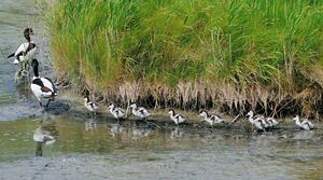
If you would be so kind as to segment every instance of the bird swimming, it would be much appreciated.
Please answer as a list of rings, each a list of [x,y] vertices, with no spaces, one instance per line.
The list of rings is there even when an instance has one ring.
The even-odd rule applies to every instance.
[[[112,103],[108,106],[108,110],[115,118],[119,120],[120,119],[124,118],[125,116],[125,111],[122,109],[118,107],[117,107]]]
[[[85,95],[84,100],[84,106],[91,112],[97,113],[96,112],[98,109],[98,105],[93,101],[91,101],[88,95]]]
[[[48,107],[49,103],[54,100],[57,95],[57,89],[51,79],[50,79],[46,77],[40,77],[39,75],[38,66],[39,68],[39,63],[37,59],[33,59],[31,64],[33,69],[34,75],[32,79],[30,87],[32,92],[39,102],[42,109],[43,108],[42,99],[43,98],[49,99],[45,107]]]
[[[224,121],[221,117],[215,114],[211,115],[206,111],[205,110],[201,110],[199,115],[203,118],[203,121],[205,121],[212,126],[216,124],[223,123]]]
[[[293,120],[294,121],[295,121],[296,126],[303,130],[304,130],[308,131],[313,129],[314,128],[314,124],[307,119],[305,119],[301,122],[299,117],[298,115],[294,117]]]
[[[253,111],[249,111],[246,116],[247,116],[249,122],[255,127],[256,127],[256,129],[261,131],[265,131],[264,116],[260,115],[256,115],[255,117]]]
[[[132,114],[137,117],[141,119],[142,120],[146,119],[149,115],[150,117],[150,114],[147,109],[146,109],[143,107],[138,107],[137,104],[133,103],[135,104],[131,104],[130,107],[132,111]]]
[[[172,109],[170,109],[168,113],[170,114],[170,117],[173,122],[177,125],[178,125],[186,121],[186,119],[181,114],[177,113]]]

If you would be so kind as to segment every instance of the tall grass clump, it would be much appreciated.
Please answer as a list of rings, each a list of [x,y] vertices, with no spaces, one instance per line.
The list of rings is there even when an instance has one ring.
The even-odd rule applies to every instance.
[[[165,106],[174,105],[184,108],[195,108],[215,106],[226,109],[245,110],[250,108],[273,112],[294,111],[287,109],[293,106],[295,111],[312,114],[322,102],[323,72],[322,44],[323,36],[323,0],[288,0],[280,1],[264,0],[260,1],[250,0],[176,0],[57,0],[48,14],[47,20],[51,38],[51,48],[53,52],[55,68],[59,74],[106,96],[109,100],[122,101],[139,101],[154,102],[154,106]]]

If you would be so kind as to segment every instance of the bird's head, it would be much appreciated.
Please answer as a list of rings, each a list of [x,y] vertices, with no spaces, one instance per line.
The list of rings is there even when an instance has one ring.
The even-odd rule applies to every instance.
[[[171,115],[175,114],[175,111],[173,109],[169,109],[168,113]]]
[[[110,110],[114,108],[115,107],[113,103],[110,103],[109,107],[108,105],[108,110]]]
[[[132,109],[136,109],[137,107],[138,106],[134,103],[130,105],[131,110]]]
[[[24,32],[24,36],[29,42],[30,40],[30,36],[34,35],[33,29],[31,28],[25,28]]]
[[[295,121],[299,120],[299,115],[297,115],[291,120]]]
[[[207,111],[203,110],[201,110],[199,114],[201,117],[207,117],[208,115]]]
[[[252,117],[253,115],[253,111],[249,111],[246,115],[248,117]]]

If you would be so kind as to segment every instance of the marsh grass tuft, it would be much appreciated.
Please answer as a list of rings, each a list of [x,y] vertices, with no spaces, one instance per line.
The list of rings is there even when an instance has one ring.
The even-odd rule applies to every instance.
[[[175,1],[161,0],[57,0],[48,13],[47,19],[49,30],[51,34],[51,47],[55,59],[54,64],[57,71],[62,75],[70,79],[75,79],[86,84],[90,88],[121,101],[137,101],[141,99],[153,99],[156,106],[163,106],[176,105],[183,108],[196,108],[208,106],[220,106],[232,109],[260,109],[268,113],[278,113],[277,110],[283,111],[286,99],[299,99],[297,95],[302,94],[301,108],[296,108],[297,111],[309,112],[316,109],[318,104],[322,104],[321,94],[323,78],[320,74],[323,66],[322,49],[323,31],[323,2],[319,0],[293,0],[277,1],[265,0],[261,1],[247,0],[228,1],[224,0],[179,0]],[[311,93],[303,93],[309,89]]]

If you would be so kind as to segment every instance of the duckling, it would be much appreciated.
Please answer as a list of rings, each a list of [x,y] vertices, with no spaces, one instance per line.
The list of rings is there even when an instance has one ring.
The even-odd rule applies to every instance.
[[[34,35],[33,30],[32,28],[26,28],[24,31],[24,36],[27,41],[28,42],[23,43],[18,47],[16,51],[8,56],[8,58],[15,57],[14,64],[18,64],[25,61],[29,61],[28,60],[33,58],[35,53],[37,49],[37,48],[36,44],[32,41],[31,40],[31,36]]]
[[[117,107],[112,103],[108,106],[108,110],[115,118],[119,120],[119,119],[123,119],[125,116],[125,111],[122,109],[118,107]]]
[[[170,114],[170,117],[173,122],[177,125],[178,125],[186,121],[186,120],[181,114],[177,113],[174,113],[176,112],[172,109],[170,109],[168,113]]]
[[[49,103],[54,100],[57,95],[57,89],[52,80],[46,77],[40,77],[39,74],[38,68],[39,64],[37,60],[38,59],[33,59],[32,64],[33,69],[34,73],[34,78],[33,76],[32,81],[30,87],[33,93],[39,102],[42,109],[43,107],[41,99],[43,98],[47,98],[48,100],[48,101],[45,107],[48,107]]]
[[[215,124],[223,123],[224,121],[221,117],[215,114],[213,115],[209,115],[209,113],[207,111],[203,110],[202,110],[199,115],[204,118],[203,121],[206,121],[208,123],[212,126]]]
[[[95,112],[98,110],[98,106],[94,101],[90,101],[90,99],[88,95],[85,95],[84,100],[84,106],[91,112],[97,113]]]
[[[265,131],[265,129],[264,125],[262,121],[262,116],[256,116],[254,117],[253,111],[249,111],[246,116],[247,116],[248,120],[252,125],[256,127],[257,130]]]
[[[299,117],[298,115],[292,119],[294,120],[292,121],[295,121],[296,126],[303,130],[304,130],[308,131],[313,129],[314,128],[314,124],[307,119],[305,119],[301,122]]]
[[[266,121],[269,125],[270,128],[276,127],[279,123],[275,118],[271,117],[267,117],[266,120]]]
[[[137,117],[141,119],[141,120],[145,120],[147,117],[151,115],[148,111],[148,110],[143,107],[139,107],[134,103],[135,104],[131,104],[130,107],[132,111],[132,114]]]

